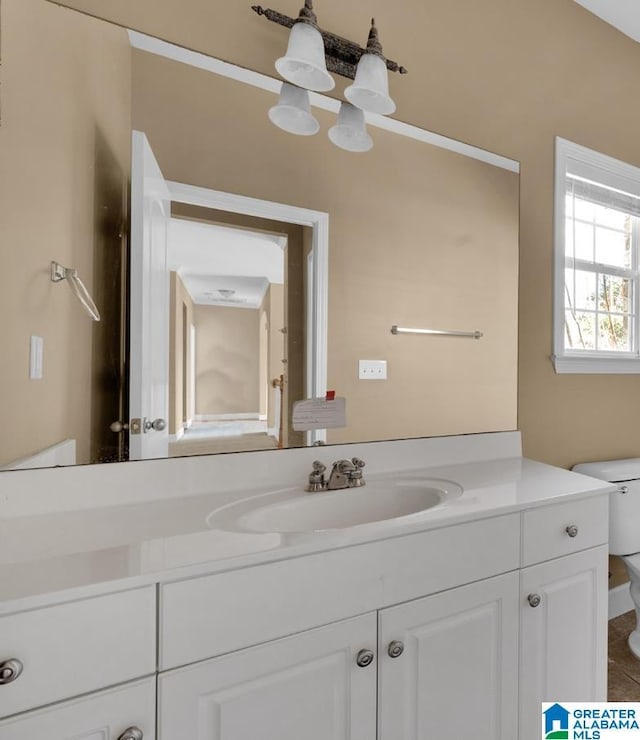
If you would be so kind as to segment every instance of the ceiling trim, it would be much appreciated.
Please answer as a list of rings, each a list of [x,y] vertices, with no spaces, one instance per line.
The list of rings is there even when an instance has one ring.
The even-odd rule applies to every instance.
[[[161,56],[211,72],[278,95],[283,81],[268,76],[185,48],[129,29],[128,33],[131,45],[136,49]],[[520,170],[519,162],[465,143],[389,117],[366,113],[366,120],[369,125],[472,158],[518,174]],[[340,101],[322,94],[309,92],[311,106],[338,114]]]
[[[587,10],[635,41],[640,43],[640,12],[638,8],[638,0],[574,0]]]

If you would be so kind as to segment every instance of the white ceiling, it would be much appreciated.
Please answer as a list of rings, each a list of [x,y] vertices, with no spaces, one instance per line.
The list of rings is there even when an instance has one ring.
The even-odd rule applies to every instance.
[[[582,6],[635,40],[640,42],[640,4],[639,0],[574,0]]]
[[[202,305],[217,305],[250,308],[259,308],[270,283],[284,284],[284,248],[286,244],[286,236],[238,229],[182,219],[172,218],[169,227],[169,269],[178,272],[194,303]],[[234,291],[225,295],[222,291]]]

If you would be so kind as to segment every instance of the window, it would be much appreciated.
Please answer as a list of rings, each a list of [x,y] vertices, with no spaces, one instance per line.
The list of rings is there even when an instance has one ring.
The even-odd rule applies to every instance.
[[[555,233],[554,365],[557,373],[640,373],[640,332],[639,309],[640,293],[639,262],[640,240],[640,169],[559,138],[556,142]]]

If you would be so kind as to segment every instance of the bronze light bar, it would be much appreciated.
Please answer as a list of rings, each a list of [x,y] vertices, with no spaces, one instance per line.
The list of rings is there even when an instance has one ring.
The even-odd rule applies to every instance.
[[[355,79],[356,69],[361,56],[366,53],[366,49],[349,40],[318,28],[324,41],[326,64],[328,71],[350,79]],[[272,9],[265,9],[257,4],[251,8],[259,15],[263,16],[268,20],[285,27],[291,29],[298,19],[292,18]],[[409,73],[406,68],[391,60],[385,59],[387,70],[404,74]]]

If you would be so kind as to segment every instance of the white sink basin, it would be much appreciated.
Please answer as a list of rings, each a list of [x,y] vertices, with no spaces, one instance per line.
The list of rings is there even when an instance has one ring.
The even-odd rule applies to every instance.
[[[265,494],[224,507],[211,513],[207,520],[208,525],[215,528],[258,533],[272,532],[289,533],[299,533],[343,529],[419,515],[462,495],[462,487],[450,481],[431,479],[427,480],[391,480],[377,481],[358,488],[312,493],[301,493],[297,488]]]

